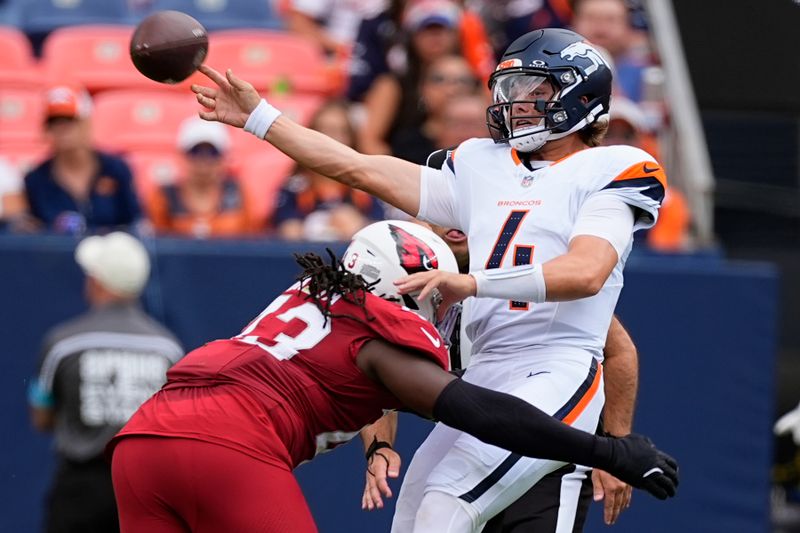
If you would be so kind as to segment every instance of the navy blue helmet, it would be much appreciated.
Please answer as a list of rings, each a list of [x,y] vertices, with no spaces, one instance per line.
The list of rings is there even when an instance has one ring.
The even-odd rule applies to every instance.
[[[490,77],[489,87],[492,92],[493,104],[487,110],[487,124],[494,142],[506,142],[519,151],[530,152],[537,150],[546,142],[557,139],[578,131],[594,123],[599,117],[608,113],[612,84],[612,70],[603,55],[580,35],[569,30],[549,28],[530,32],[514,41],[505,52],[496,70]]]

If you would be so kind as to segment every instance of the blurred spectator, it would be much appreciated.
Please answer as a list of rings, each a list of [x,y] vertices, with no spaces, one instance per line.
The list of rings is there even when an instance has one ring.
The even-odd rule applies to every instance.
[[[424,113],[420,108],[420,85],[422,74],[436,59],[459,51],[458,30],[460,11],[454,2],[430,2],[410,3],[403,16],[403,28],[408,34],[409,42],[407,48],[394,47],[388,52],[387,61],[392,70],[378,75],[364,97],[365,116],[359,132],[359,144],[364,153],[391,153],[388,140],[393,132],[406,128],[419,127],[424,120]]]
[[[0,159],[0,231],[8,230],[13,231],[18,230],[20,225],[26,225],[27,220],[27,206],[24,194],[22,178],[15,168],[7,163],[2,159]]]
[[[689,232],[691,221],[691,216],[686,198],[676,187],[672,186],[667,189],[656,225],[645,232],[639,232],[646,241],[648,247],[661,252],[673,252],[686,250],[689,243]],[[635,146],[649,152],[655,158],[659,157],[655,138],[646,131],[646,118],[639,106],[626,98],[617,96],[612,98],[610,108],[610,118],[608,130],[602,144],[606,146],[620,144]]]
[[[486,110],[489,104],[486,97],[481,93],[476,94],[457,96],[447,101],[443,110],[443,126],[436,140],[436,149],[456,147],[467,139],[488,137],[486,122]]]
[[[227,174],[226,156],[230,143],[228,132],[221,123],[203,121],[198,117],[192,117],[182,123],[179,130],[177,144],[185,160],[185,176],[176,183],[163,186],[156,190],[148,203],[148,208],[154,227],[158,232],[171,233],[198,238],[241,236],[255,231],[252,209],[239,183]]]
[[[572,19],[572,10],[569,0],[476,0],[471,3],[480,14],[486,25],[487,32],[490,37],[490,41],[497,57],[517,38],[533,30],[550,27],[567,27]]]
[[[307,169],[297,167],[296,174],[290,177],[279,193],[273,221],[279,237],[289,240],[348,240],[356,232],[371,222],[383,219],[383,208],[377,200],[362,191],[353,189]],[[334,101],[326,104],[318,111],[311,123],[310,127],[350,147],[355,147],[355,134],[349,119],[347,105]]]
[[[576,32],[582,35],[594,44],[604,48],[611,56],[615,65],[615,81],[626,97],[636,102],[642,101],[643,95],[642,75],[645,69],[652,64],[651,53],[645,34],[634,29],[631,23],[631,17],[626,0],[575,0],[574,7],[573,27]]]
[[[357,34],[362,18],[376,16],[383,7],[383,2],[379,0],[288,0],[286,8],[286,25],[289,30],[304,36],[318,43],[325,52],[331,55],[348,55]]]
[[[422,68],[433,59],[447,53],[459,52],[467,58],[476,76],[485,81],[497,65],[481,19],[478,13],[469,8],[463,9],[459,2],[436,0],[393,0],[385,10],[371,18],[365,18],[361,23],[350,63],[350,80],[347,93],[348,100],[355,102],[368,101],[374,92],[373,84],[390,74],[406,82],[402,88],[414,92],[408,100],[414,104],[418,101],[417,88]],[[398,108],[399,95],[395,93],[385,97],[386,87],[375,96],[378,103],[383,102],[393,103],[392,117]]]
[[[476,94],[479,89],[478,82],[465,59],[458,55],[447,55],[433,61],[422,77],[419,91],[421,99],[420,104],[425,116],[424,121],[420,127],[412,126],[401,129],[392,136],[391,147],[393,155],[420,164],[424,164],[429,154],[438,148],[449,147],[439,145],[438,141],[442,136],[453,135],[445,132],[448,127],[445,123],[445,110],[449,102],[456,97]],[[479,120],[477,124],[484,126],[485,120]]]
[[[58,464],[49,494],[46,515],[46,532],[110,532],[119,530],[109,463],[103,457],[105,445],[115,435],[137,408],[165,382],[167,369],[183,356],[183,351],[173,335],[141,310],[137,301],[148,279],[150,264],[146,250],[140,242],[126,233],[114,232],[102,237],[94,236],[83,240],[77,248],[74,258],[85,274],[85,296],[91,308],[88,312],[54,328],[45,336],[36,378],[32,381],[29,392],[32,423],[40,431],[54,431]]]
[[[85,232],[134,224],[141,218],[141,211],[133,186],[131,172],[123,159],[96,150],[92,143],[90,118],[92,106],[91,100],[86,90],[65,86],[57,86],[46,92],[45,135],[50,145],[51,157],[29,172],[25,178],[25,190],[31,214],[47,229],[60,233],[81,234]]]

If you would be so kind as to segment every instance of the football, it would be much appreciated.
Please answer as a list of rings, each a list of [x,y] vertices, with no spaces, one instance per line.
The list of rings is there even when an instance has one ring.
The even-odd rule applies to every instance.
[[[130,54],[133,64],[144,76],[161,83],[173,84],[185,80],[202,64],[208,51],[208,37],[206,29],[196,20],[187,14],[177,11],[159,11],[148,16],[136,28],[131,39]]]

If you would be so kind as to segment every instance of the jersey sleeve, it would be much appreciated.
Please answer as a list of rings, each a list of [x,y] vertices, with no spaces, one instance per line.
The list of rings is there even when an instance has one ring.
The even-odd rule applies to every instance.
[[[583,203],[574,226],[569,241],[580,235],[587,235],[601,238],[609,242],[616,251],[618,258],[623,258],[632,241],[635,219],[633,210],[629,204],[615,194],[601,191],[593,194]]]
[[[430,223],[448,228],[462,229],[457,215],[458,207],[455,180],[454,150],[448,150],[442,155],[443,151],[435,152],[428,158],[428,165],[421,167],[420,186],[420,207],[417,218]]]
[[[367,321],[368,327],[373,331],[374,337],[410,350],[426,357],[444,369],[449,371],[449,354],[446,345],[434,325],[407,308],[376,298],[368,298],[368,305],[367,309],[372,319]]]
[[[635,212],[634,230],[651,228],[658,219],[658,212],[663,201],[667,186],[667,178],[662,166],[644,151],[626,146],[625,157],[616,160],[599,189],[605,194],[612,194],[617,196],[634,208]]]

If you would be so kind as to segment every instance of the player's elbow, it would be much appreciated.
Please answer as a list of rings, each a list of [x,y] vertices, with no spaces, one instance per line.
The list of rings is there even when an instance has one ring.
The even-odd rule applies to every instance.
[[[586,267],[576,279],[575,288],[582,298],[594,296],[601,291],[607,278],[607,274],[596,269]]]

